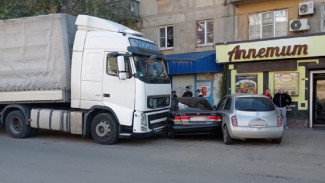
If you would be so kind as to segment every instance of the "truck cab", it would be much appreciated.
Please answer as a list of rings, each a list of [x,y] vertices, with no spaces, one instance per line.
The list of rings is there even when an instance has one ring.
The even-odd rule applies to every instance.
[[[149,136],[160,131],[164,128],[170,105],[170,94],[171,86],[164,63],[165,56],[159,51],[156,43],[142,37],[142,33],[135,31],[117,23],[106,20],[84,15],[79,15],[76,21],[77,29],[73,49],[71,73],[71,108],[86,110],[86,118],[90,116],[95,116],[103,111],[108,111],[116,122],[118,127],[118,137],[126,137],[137,136],[141,137]],[[91,127],[91,121],[85,120],[83,124],[85,134],[92,134],[97,133],[99,137],[104,137],[108,135],[112,127],[108,120],[99,122],[93,127]]]

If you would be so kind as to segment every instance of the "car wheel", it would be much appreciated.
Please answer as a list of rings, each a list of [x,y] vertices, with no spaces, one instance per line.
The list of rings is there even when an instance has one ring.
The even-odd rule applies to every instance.
[[[280,144],[282,142],[282,138],[278,138],[280,139],[271,139],[271,142],[275,144]]]
[[[15,138],[24,138],[30,135],[31,129],[31,127],[27,125],[26,120],[24,115],[21,111],[17,110],[16,110],[9,113],[6,118],[6,128],[9,135]]]
[[[91,134],[93,139],[96,143],[110,145],[110,144],[114,144],[118,139],[118,127],[116,122],[114,118],[111,114],[103,113],[101,113],[94,117],[91,124]]]
[[[229,145],[231,145],[233,142],[232,138],[230,137],[226,124],[223,128],[223,138],[224,144]]]

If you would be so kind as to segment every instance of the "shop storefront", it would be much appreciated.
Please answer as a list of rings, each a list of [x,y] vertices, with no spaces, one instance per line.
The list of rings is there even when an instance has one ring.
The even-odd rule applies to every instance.
[[[325,34],[310,34],[297,37],[280,37],[276,38],[225,43],[216,43],[216,57],[217,63],[226,63],[228,69],[227,78],[229,93],[241,93],[262,94],[266,88],[270,88],[272,97],[281,87],[292,97],[292,103],[287,110],[288,126],[314,127],[325,126],[325,51],[324,47],[325,43]]]
[[[175,90],[177,94],[180,98],[185,91],[185,87],[189,86],[194,98],[196,95],[195,90],[200,90],[202,94],[212,105],[216,105],[220,99],[220,84],[222,76],[223,64],[219,64],[215,62],[216,56],[215,51],[204,51],[202,52],[196,52],[177,54],[170,55],[166,55],[168,66],[168,73],[172,80],[172,90]]]

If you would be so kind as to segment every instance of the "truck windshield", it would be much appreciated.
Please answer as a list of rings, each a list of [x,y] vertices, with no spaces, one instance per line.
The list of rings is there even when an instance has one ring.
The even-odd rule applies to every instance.
[[[137,71],[137,75],[139,79],[147,83],[170,83],[170,81],[167,74],[164,63],[162,59],[154,60],[149,60],[149,58],[148,57],[134,56],[135,66]]]

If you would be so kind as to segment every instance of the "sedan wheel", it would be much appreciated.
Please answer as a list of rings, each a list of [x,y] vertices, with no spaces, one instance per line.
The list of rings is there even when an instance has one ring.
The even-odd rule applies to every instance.
[[[232,138],[230,137],[226,124],[223,128],[223,138],[224,144],[229,145],[231,145],[233,142]]]

